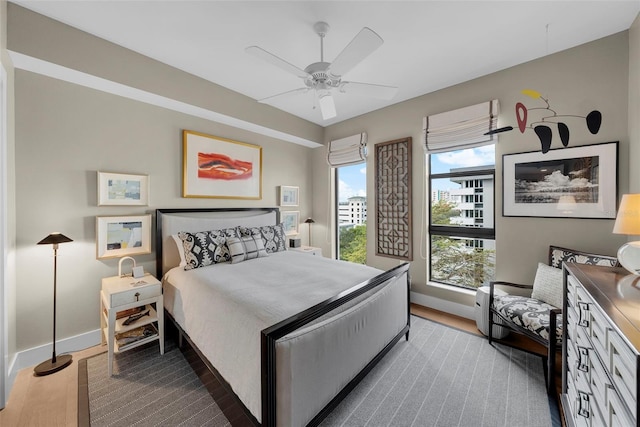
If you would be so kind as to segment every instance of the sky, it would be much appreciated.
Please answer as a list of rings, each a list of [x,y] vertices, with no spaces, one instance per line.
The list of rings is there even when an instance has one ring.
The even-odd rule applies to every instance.
[[[346,202],[349,197],[356,196],[362,196],[366,197],[366,163],[359,164],[341,167],[338,169],[339,191],[339,202]]]
[[[431,156],[432,173],[447,173],[453,168],[469,167],[489,165],[495,165],[495,145],[491,145],[469,149],[461,150],[439,154],[435,154]],[[338,168],[339,190],[339,201],[346,202],[349,197],[356,196],[366,196],[366,164],[362,164],[352,165]],[[458,187],[458,184],[450,184],[450,180],[437,180],[432,190],[445,190]]]

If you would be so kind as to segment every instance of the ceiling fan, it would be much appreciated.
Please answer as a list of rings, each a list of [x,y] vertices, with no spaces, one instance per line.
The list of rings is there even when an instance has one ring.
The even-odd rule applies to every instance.
[[[329,25],[325,22],[316,22],[313,27],[320,38],[320,61],[308,65],[304,70],[272,54],[257,46],[246,47],[245,51],[303,79],[305,87],[278,94],[260,100],[257,102],[266,103],[274,99],[314,90],[324,121],[336,116],[335,103],[331,91],[335,89],[343,93],[362,95],[387,100],[392,99],[398,88],[396,87],[365,83],[352,82],[342,80],[342,76],[358,64],[384,43],[383,38],[365,26],[331,63],[324,61],[323,40],[329,29]]]

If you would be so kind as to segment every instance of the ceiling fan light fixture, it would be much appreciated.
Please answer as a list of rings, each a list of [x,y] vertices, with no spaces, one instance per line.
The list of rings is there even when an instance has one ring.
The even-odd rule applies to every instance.
[[[323,120],[327,120],[336,117],[337,114],[333,98],[330,93],[318,93],[318,99]]]

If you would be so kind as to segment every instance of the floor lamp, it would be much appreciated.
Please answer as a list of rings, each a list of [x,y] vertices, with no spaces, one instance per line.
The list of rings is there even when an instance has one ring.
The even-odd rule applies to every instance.
[[[56,299],[57,277],[57,252],[59,243],[71,242],[71,239],[58,232],[55,232],[50,234],[38,243],[38,245],[49,244],[53,244],[54,258],[54,274],[53,307],[53,350],[51,360],[48,360],[41,363],[34,368],[34,375],[41,376],[52,374],[62,369],[71,364],[73,356],[69,355],[56,356],[56,352],[55,348],[56,344]]]
[[[309,246],[312,246],[311,241],[311,224],[316,222],[310,217],[303,221],[308,224],[309,231],[308,229],[309,235]]]

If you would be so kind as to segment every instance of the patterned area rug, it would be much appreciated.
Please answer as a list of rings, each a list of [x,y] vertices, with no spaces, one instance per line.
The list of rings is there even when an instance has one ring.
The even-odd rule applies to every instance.
[[[555,401],[546,394],[542,357],[500,345],[490,346],[485,338],[413,316],[409,342],[401,340],[323,422],[322,426],[492,426],[561,426]],[[231,425],[179,350],[170,346],[162,357],[156,344],[117,355],[113,378],[107,378],[107,356],[102,354],[80,361],[80,370],[86,363],[87,383],[83,386],[80,374],[79,395],[80,422],[84,406],[91,419],[78,425],[105,426],[155,426],[212,426]],[[83,405],[83,388],[88,394]]]

